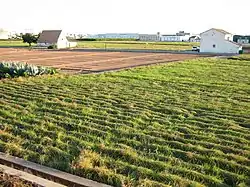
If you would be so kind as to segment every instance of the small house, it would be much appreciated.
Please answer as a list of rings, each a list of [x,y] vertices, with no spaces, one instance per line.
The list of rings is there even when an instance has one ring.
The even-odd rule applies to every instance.
[[[209,53],[225,53],[238,54],[242,49],[242,48],[241,44],[239,44],[233,41],[233,34],[230,33],[226,31],[225,30],[212,28],[200,34],[201,38],[200,45],[200,52]]]
[[[76,47],[77,43],[76,42],[72,42],[68,41],[67,37],[66,36],[62,31],[63,30],[43,30],[38,39],[37,44],[38,47],[47,47],[55,45],[58,49],[67,48]]]
[[[189,42],[200,42],[201,39],[199,35],[194,35],[189,38]]]

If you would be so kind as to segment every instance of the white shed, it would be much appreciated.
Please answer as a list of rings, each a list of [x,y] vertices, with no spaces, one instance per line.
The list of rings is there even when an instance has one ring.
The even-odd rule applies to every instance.
[[[233,34],[230,33],[226,31],[225,30],[212,28],[202,33],[201,34],[200,48],[200,52],[215,53],[230,53],[235,54],[239,53],[240,50],[242,50],[242,46],[240,44],[233,42]]]
[[[189,38],[189,42],[200,42],[201,39],[199,35],[194,35]]]
[[[40,36],[37,42],[37,46],[42,47],[47,47],[52,45],[56,45],[58,49],[74,47],[78,44],[75,42],[71,42],[67,39],[65,34],[61,31],[63,30],[44,30],[40,35]]]

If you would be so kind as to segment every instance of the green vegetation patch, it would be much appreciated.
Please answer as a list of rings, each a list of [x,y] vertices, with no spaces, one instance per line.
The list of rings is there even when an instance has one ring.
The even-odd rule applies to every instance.
[[[117,72],[94,75],[77,75],[73,76],[57,75],[50,77],[29,78],[0,81],[0,150],[6,153],[94,180],[116,186],[221,186],[249,186],[250,166],[250,136],[249,131],[250,125],[250,62],[245,60],[209,59],[190,60],[180,63],[152,66]]]
[[[105,49],[103,48],[110,49],[142,49],[161,50],[191,50],[192,48],[192,46],[196,46],[200,45],[198,43],[186,42],[151,42],[133,41],[78,41],[77,46],[77,47],[82,48],[94,48]]]
[[[235,60],[248,61],[250,64],[250,54],[244,54],[240,55],[228,58],[229,59]]]
[[[0,40],[0,47],[29,47],[29,44],[25,43],[24,44],[22,40]]]
[[[50,74],[51,75],[56,73],[56,70],[53,68],[49,68],[40,66],[36,66],[31,64],[27,64],[18,62],[0,62],[0,79],[7,78],[13,78],[23,76],[35,76],[39,75]]]

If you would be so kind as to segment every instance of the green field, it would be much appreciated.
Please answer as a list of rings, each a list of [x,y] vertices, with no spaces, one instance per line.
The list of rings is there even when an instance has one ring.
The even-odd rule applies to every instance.
[[[26,43],[23,43],[23,41],[19,40],[14,41],[16,40],[0,40],[0,47],[26,47],[30,46]]]
[[[234,186],[250,186],[250,136],[249,132],[250,124],[250,61],[242,60],[213,59],[188,60],[187,62],[153,66],[96,75],[78,75],[70,76],[64,75],[48,76],[32,78],[21,78],[0,81],[0,151],[94,180],[117,186],[197,186],[225,187]]]
[[[79,41],[77,46],[80,48],[96,48],[119,49],[144,49],[163,50],[191,50],[192,48],[192,46],[196,46],[200,45],[198,43],[182,42],[151,42],[131,41],[105,41],[107,42],[101,41]]]
[[[101,41],[78,41],[77,43],[77,47],[79,48],[83,48],[106,49],[143,49],[164,50],[191,50],[193,45],[194,46],[198,46],[199,44],[198,43],[182,42],[150,42],[130,41],[105,41],[107,42]],[[5,40],[0,40],[0,46],[6,47],[28,47],[28,44],[21,41]],[[36,44],[31,44],[34,45]]]

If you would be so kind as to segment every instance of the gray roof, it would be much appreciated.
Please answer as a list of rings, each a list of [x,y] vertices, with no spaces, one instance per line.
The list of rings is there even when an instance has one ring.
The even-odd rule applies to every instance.
[[[40,35],[39,39],[38,39],[37,43],[50,43],[52,44],[57,43],[58,40],[62,32],[62,30],[43,30],[41,34]]]
[[[221,33],[226,35],[227,34],[232,34],[230,33],[229,32],[222,29],[214,28],[212,28],[202,33],[200,34],[202,34],[211,30],[215,30]]]

